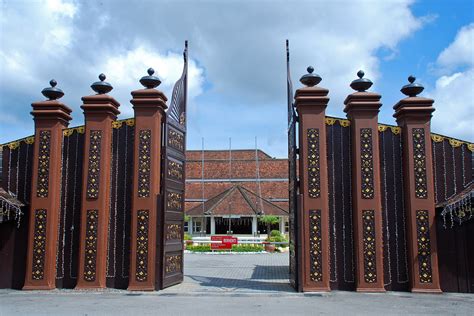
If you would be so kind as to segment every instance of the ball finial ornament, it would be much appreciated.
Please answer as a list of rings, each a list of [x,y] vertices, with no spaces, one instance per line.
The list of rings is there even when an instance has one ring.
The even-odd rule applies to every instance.
[[[316,85],[321,82],[322,78],[317,74],[313,74],[314,70],[315,69],[311,66],[309,66],[308,65],[307,70],[308,73],[304,75],[300,78],[300,82],[306,86],[308,87],[312,87]]]
[[[365,74],[363,70],[359,70],[357,73],[358,79],[352,81],[350,85],[350,87],[358,92],[364,92],[370,88],[373,84],[371,80],[363,77]]]
[[[154,76],[155,70],[151,67],[147,70],[148,76],[145,76],[140,79],[140,83],[146,88],[148,89],[152,89],[157,87],[161,84],[161,80],[158,77]]]
[[[91,87],[96,93],[101,94],[105,94],[111,91],[113,88],[111,84],[105,81],[106,77],[105,74],[101,73],[98,77],[100,81],[94,82],[91,86]]]
[[[415,97],[419,94],[424,90],[424,88],[421,84],[414,82],[416,81],[416,77],[412,75],[411,74],[408,78],[409,84],[403,86],[401,90],[400,91],[404,94],[409,97]]]
[[[64,95],[64,93],[61,89],[57,88],[56,89],[57,82],[55,79],[51,79],[49,83],[50,85],[50,87],[45,88],[41,91],[44,96],[50,100],[56,100],[60,98]]]

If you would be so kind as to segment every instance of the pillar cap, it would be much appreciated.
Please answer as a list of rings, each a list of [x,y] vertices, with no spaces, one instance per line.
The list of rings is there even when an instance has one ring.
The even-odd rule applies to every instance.
[[[305,86],[296,90],[295,95],[295,105],[297,108],[303,106],[311,106],[326,107],[329,101],[329,97],[328,96],[329,90],[318,86],[322,79],[318,74],[313,74],[314,69],[311,65],[307,69],[308,73],[302,76],[300,80]]]
[[[118,110],[120,103],[111,96],[106,94],[99,94],[95,95],[86,96],[82,97],[83,105],[80,107],[84,110],[84,114],[89,113],[118,115],[121,112]]]
[[[380,94],[371,92],[356,92],[347,96],[344,101],[345,107],[343,111],[349,115],[351,113],[359,113],[366,112],[364,113],[373,112],[378,113],[382,103],[380,102],[381,96]]]
[[[348,113],[349,111],[358,110],[364,111],[372,109],[378,110],[381,105],[380,101],[381,95],[377,93],[365,91],[370,88],[374,83],[369,79],[364,77],[365,74],[363,70],[359,70],[357,73],[358,79],[351,81],[350,87],[357,91],[347,96],[344,102],[345,105],[344,112]]]
[[[420,97],[416,95],[420,94],[425,88],[419,83],[415,83],[416,77],[412,76],[407,77],[410,84],[404,85],[400,91],[408,97],[402,99],[393,106],[393,108],[395,111],[394,116],[397,120],[410,117],[415,118],[426,120],[426,118],[431,118],[432,112],[436,110],[433,106],[434,100],[430,98]]]
[[[423,122],[430,119],[435,109],[433,106],[434,100],[429,98],[417,97],[408,97],[403,99],[402,99],[394,106],[395,112],[393,115],[397,121],[410,118],[416,120]]]
[[[49,81],[51,87],[44,88],[41,92],[48,100],[53,100],[60,99],[63,95],[64,97],[64,93],[61,89],[57,88],[56,89],[57,82],[55,79],[51,79],[50,82]]]
[[[72,120],[71,114],[72,110],[67,106],[61,102],[57,100],[46,100],[32,103],[31,105],[33,109],[30,113],[33,117],[35,121],[38,120],[55,120],[60,121],[67,126],[70,120]]]
[[[380,103],[381,95],[377,93],[365,91],[370,88],[374,83],[369,79],[364,77],[365,74],[363,70],[359,70],[357,75],[360,79],[353,80],[349,86],[353,89],[357,91],[353,93],[348,95],[344,101],[345,106],[344,111],[348,117],[353,117],[353,115],[361,115],[365,116],[369,115],[372,116],[377,114],[382,104]]]
[[[140,83],[146,88],[137,90],[130,92],[133,98],[130,102],[133,104],[133,108],[136,109],[140,108],[145,109],[153,110],[158,108],[164,111],[167,107],[166,102],[168,100],[164,93],[155,88],[159,86],[161,82],[159,78],[155,76],[153,76],[154,72],[154,68],[149,68],[147,72],[148,72],[148,76],[145,76],[140,79]]]

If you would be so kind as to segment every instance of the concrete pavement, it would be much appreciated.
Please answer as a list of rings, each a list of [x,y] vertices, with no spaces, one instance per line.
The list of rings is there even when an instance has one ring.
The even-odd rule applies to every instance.
[[[157,292],[131,292],[110,289],[95,291],[56,290],[52,291],[24,291],[0,290],[0,315],[173,315],[294,315],[343,314],[360,315],[441,314],[474,315],[474,294],[442,294],[438,295],[391,292],[380,294],[372,294],[336,291],[328,293],[295,293],[288,283],[288,254],[224,255],[215,255],[185,254],[185,279],[183,284]]]

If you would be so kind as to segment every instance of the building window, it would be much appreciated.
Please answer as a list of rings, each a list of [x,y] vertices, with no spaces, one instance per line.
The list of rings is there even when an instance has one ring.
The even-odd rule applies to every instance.
[[[196,233],[201,232],[201,221],[193,221],[194,230],[192,231]]]

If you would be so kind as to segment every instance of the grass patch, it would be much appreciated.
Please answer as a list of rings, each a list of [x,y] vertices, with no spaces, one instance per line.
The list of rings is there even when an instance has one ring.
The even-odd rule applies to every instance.
[[[209,244],[208,245],[204,244],[200,244],[198,245],[188,245],[186,246],[186,250],[197,252],[207,252],[211,251],[211,248]]]
[[[260,245],[244,244],[240,244],[242,245],[236,244],[238,245],[233,245],[232,250],[234,252],[259,252],[264,250],[264,247]]]
[[[244,244],[238,244],[232,246],[232,252],[260,252],[264,250],[264,247],[260,245]],[[187,250],[195,252],[212,252],[210,244],[202,244],[200,245],[189,245],[186,247],[186,251]],[[228,252],[228,250],[215,250],[215,252]]]

